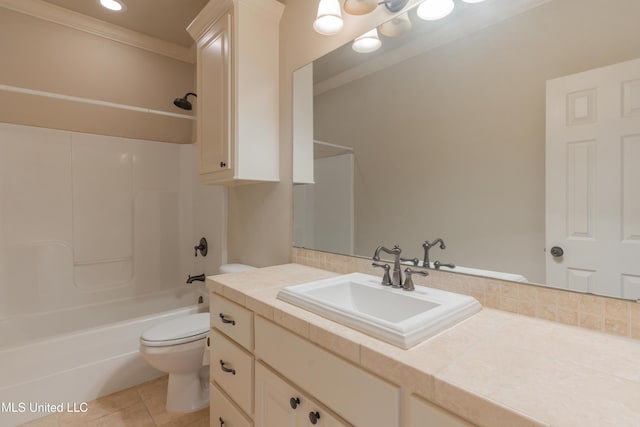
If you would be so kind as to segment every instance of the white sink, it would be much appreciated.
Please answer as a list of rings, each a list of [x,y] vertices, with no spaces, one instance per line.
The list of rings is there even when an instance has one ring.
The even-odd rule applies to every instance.
[[[468,296],[420,286],[410,292],[381,285],[381,278],[361,273],[353,273],[332,278],[287,287],[278,292],[278,299],[285,301],[342,324],[364,332],[374,337],[406,349],[429,338],[481,310],[481,306],[475,298]]]

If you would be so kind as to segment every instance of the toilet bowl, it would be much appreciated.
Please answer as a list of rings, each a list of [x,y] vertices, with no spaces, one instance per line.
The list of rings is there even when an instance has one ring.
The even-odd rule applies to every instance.
[[[140,352],[147,363],[159,370],[169,374],[166,411],[184,413],[196,411],[209,405],[209,347],[207,343],[210,327],[209,313],[198,313],[163,322],[143,332],[140,338]],[[256,268],[243,264],[225,264],[220,267],[219,272],[223,274],[240,272]]]
[[[144,359],[153,367],[169,374],[166,409],[171,412],[179,412],[183,413],[196,411],[207,406],[209,402],[208,385],[208,351],[206,344],[209,332],[210,325],[208,313],[197,313],[164,322],[145,331],[140,338],[140,351]]]

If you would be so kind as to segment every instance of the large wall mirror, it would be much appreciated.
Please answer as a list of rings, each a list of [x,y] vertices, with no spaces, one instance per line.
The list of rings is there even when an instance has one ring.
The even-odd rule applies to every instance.
[[[429,260],[455,264],[453,272],[472,273],[628,299],[640,299],[640,67],[635,59],[640,58],[640,0],[490,0],[470,5],[456,0],[456,9],[447,18],[432,22],[420,21],[413,10],[407,11],[412,30],[394,37],[381,35],[382,47],[373,53],[356,53],[348,43],[294,73],[294,246],[370,258],[377,245],[401,245],[403,257],[423,259],[423,242],[443,238],[447,248],[431,247]],[[561,140],[560,148],[547,147],[555,139]],[[613,177],[601,184],[602,176]]]

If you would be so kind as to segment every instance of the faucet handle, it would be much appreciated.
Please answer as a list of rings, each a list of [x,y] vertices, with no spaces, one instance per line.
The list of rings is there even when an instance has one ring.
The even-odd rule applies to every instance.
[[[383,276],[381,284],[384,286],[391,286],[392,282],[389,273],[390,269],[390,265],[386,264],[372,263],[372,266],[385,269],[384,270],[384,276]]]
[[[435,261],[434,264],[435,269],[439,269],[442,267],[446,267],[452,269],[456,268],[455,267],[455,265],[451,263],[442,263],[439,261]]]
[[[413,258],[402,258],[401,256],[400,261],[405,262],[411,262],[414,266],[418,266],[420,261],[417,257]]]
[[[403,286],[403,290],[408,291],[413,291],[415,290],[415,286],[413,282],[412,275],[413,274],[418,274],[423,276],[427,276],[430,274],[427,272],[418,270],[414,271],[410,268],[408,266],[405,270],[406,278]]]

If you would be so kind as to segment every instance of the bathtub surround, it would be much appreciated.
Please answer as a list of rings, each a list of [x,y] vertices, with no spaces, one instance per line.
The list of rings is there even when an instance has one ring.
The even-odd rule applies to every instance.
[[[107,302],[179,289],[189,274],[216,272],[221,262],[223,248],[224,190],[217,187],[205,187],[197,185],[193,166],[194,148],[190,145],[178,145],[0,124],[0,199],[2,206],[0,221],[0,322],[6,323],[15,318],[25,318]],[[207,257],[193,258],[193,245],[204,235],[211,242],[211,251]],[[69,329],[84,328],[84,322],[78,319]],[[24,342],[33,337],[15,337]],[[13,344],[4,340],[3,347]]]
[[[472,296],[476,298],[483,306],[505,311],[626,337],[640,340],[640,303],[636,302],[591,295],[480,277],[448,273],[429,269],[430,276],[426,277],[415,276],[414,281],[421,285]],[[300,248],[292,248],[292,262],[343,274],[357,272],[380,275],[380,270],[372,267],[370,259],[346,256]]]
[[[167,311],[196,304],[200,295],[207,303],[203,284],[185,284],[188,275],[217,273],[225,252],[225,189],[213,186],[201,186],[197,183],[194,146],[143,141],[5,124],[0,124],[0,337],[0,364],[6,371],[0,375],[0,402],[17,398],[47,401],[63,396],[74,401],[86,401],[153,378],[159,374],[144,362],[138,352],[138,339],[143,330],[168,316]],[[207,256],[194,257],[194,247],[204,235],[210,246]],[[0,414],[0,425],[11,425],[19,418]]]

